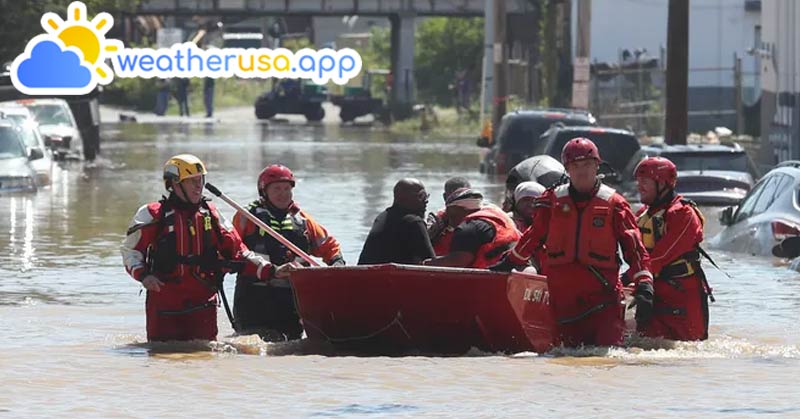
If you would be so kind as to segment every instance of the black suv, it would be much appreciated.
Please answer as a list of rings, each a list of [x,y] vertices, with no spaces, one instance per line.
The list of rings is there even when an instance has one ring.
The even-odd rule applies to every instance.
[[[633,172],[637,164],[644,156],[637,137],[630,131],[618,129],[592,126],[557,126],[552,127],[541,136],[534,149],[534,155],[545,154],[561,161],[561,152],[564,146],[569,140],[579,137],[587,138],[595,143],[604,162],[600,169],[600,173],[604,175],[604,182],[611,185],[628,198],[635,196],[636,188]]]
[[[507,113],[501,120],[494,144],[490,144],[486,139],[482,138],[477,141],[479,146],[490,148],[480,163],[480,173],[495,174],[506,174],[508,170],[527,158],[539,154],[534,151],[540,140],[540,136],[554,124],[560,124],[564,126],[581,126],[594,125],[596,120],[589,112],[580,110],[548,108],[547,109],[520,110]]]

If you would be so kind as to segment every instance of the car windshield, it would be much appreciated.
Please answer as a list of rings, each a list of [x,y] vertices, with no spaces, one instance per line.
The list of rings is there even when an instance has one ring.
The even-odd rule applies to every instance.
[[[30,123],[22,123],[16,127],[16,129],[18,134],[23,140],[26,146],[31,148],[35,147],[39,147],[37,135],[35,126]]]
[[[614,170],[619,173],[623,173],[635,153],[641,149],[637,139],[631,135],[608,132],[600,130],[593,130],[579,133],[567,131],[559,133],[557,137],[549,148],[548,153],[555,158],[560,160],[561,151],[566,143],[570,140],[577,137],[584,137],[593,141],[596,145],[602,159],[610,164]]]
[[[520,117],[512,118],[502,124],[499,134],[500,148],[504,151],[516,151],[525,152],[532,151],[535,142],[553,123],[561,123],[568,126],[585,125],[589,124],[588,121],[575,119],[561,119],[553,117],[535,116],[537,117]]]
[[[56,104],[35,104],[29,105],[29,109],[33,112],[35,118],[40,125],[60,125],[73,126],[67,110],[64,106]]]
[[[26,155],[25,149],[18,136],[14,127],[8,127],[4,126],[0,128],[0,159],[7,159],[25,157]]]
[[[748,167],[747,155],[743,152],[739,153],[723,152],[715,153],[703,152],[701,153],[662,153],[661,157],[667,158],[675,164],[678,170],[683,171],[702,171],[713,170],[726,171],[749,172]]]

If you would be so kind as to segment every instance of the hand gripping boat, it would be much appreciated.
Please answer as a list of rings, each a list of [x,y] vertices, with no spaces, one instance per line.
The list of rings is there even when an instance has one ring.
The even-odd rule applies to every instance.
[[[379,354],[388,354],[411,351],[450,354],[463,353],[472,348],[493,352],[515,353],[525,351],[545,352],[552,347],[556,334],[556,326],[550,311],[546,277],[517,272],[509,274],[473,269],[447,268],[386,264],[382,265],[347,267],[314,267],[292,272],[291,277],[299,313],[308,338],[327,342],[339,347]]]

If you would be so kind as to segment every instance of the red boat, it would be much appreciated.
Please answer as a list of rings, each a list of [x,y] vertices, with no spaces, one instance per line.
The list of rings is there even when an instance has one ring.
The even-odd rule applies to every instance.
[[[554,322],[550,310],[546,279],[542,276],[523,273],[506,274],[474,269],[443,268],[388,264],[384,265],[345,267],[322,267],[303,269],[290,274],[296,297],[298,311],[309,339],[326,341],[337,346],[376,353],[387,354],[412,351],[451,354],[463,353],[474,347],[485,351],[513,353],[524,351],[545,352],[552,346],[556,335]]]

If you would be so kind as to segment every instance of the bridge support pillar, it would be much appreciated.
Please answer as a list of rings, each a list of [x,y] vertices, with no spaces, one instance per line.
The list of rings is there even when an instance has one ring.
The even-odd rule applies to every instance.
[[[410,116],[415,99],[414,64],[415,34],[415,21],[416,15],[412,13],[390,15],[391,29],[391,53],[392,57],[391,68],[393,78],[391,107],[394,117],[398,119],[404,119]]]

